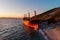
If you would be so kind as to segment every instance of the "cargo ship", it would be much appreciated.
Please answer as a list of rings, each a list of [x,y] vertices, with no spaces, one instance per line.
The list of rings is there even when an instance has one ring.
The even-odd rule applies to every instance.
[[[23,23],[25,27],[25,30],[32,32],[31,31],[39,29],[38,28],[38,24],[33,22],[31,22],[30,12],[29,14],[28,12],[28,18],[26,14],[24,14]],[[36,17],[36,11],[34,11],[35,15]]]

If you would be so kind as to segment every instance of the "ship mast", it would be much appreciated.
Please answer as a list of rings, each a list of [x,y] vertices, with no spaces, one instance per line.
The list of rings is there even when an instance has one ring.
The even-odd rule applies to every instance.
[[[26,16],[28,15],[24,14],[24,18],[28,17]]]
[[[34,15],[36,16],[36,11],[34,11]]]
[[[36,15],[36,11],[34,11],[35,19],[37,19]]]
[[[28,18],[30,21],[30,13],[28,11]]]

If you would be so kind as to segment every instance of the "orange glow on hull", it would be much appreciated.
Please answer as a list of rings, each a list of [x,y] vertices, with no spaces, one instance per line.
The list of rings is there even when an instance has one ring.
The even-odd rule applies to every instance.
[[[29,22],[28,20],[24,20],[23,23],[25,26],[30,27],[35,29],[33,30],[37,30],[38,28],[38,24],[34,24]]]

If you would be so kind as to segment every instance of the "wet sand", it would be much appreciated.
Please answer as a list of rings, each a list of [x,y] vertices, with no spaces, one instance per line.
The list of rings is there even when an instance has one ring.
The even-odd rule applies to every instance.
[[[52,40],[60,40],[60,28],[59,27],[57,28],[45,30],[42,31],[46,34],[46,36]]]

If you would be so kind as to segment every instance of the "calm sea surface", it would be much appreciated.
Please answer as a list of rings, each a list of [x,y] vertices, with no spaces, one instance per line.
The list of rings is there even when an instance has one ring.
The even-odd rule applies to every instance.
[[[3,18],[5,19],[1,18],[0,19],[0,40],[28,40],[26,33],[26,30],[25,32],[24,27],[22,23],[22,19],[7,19]]]

